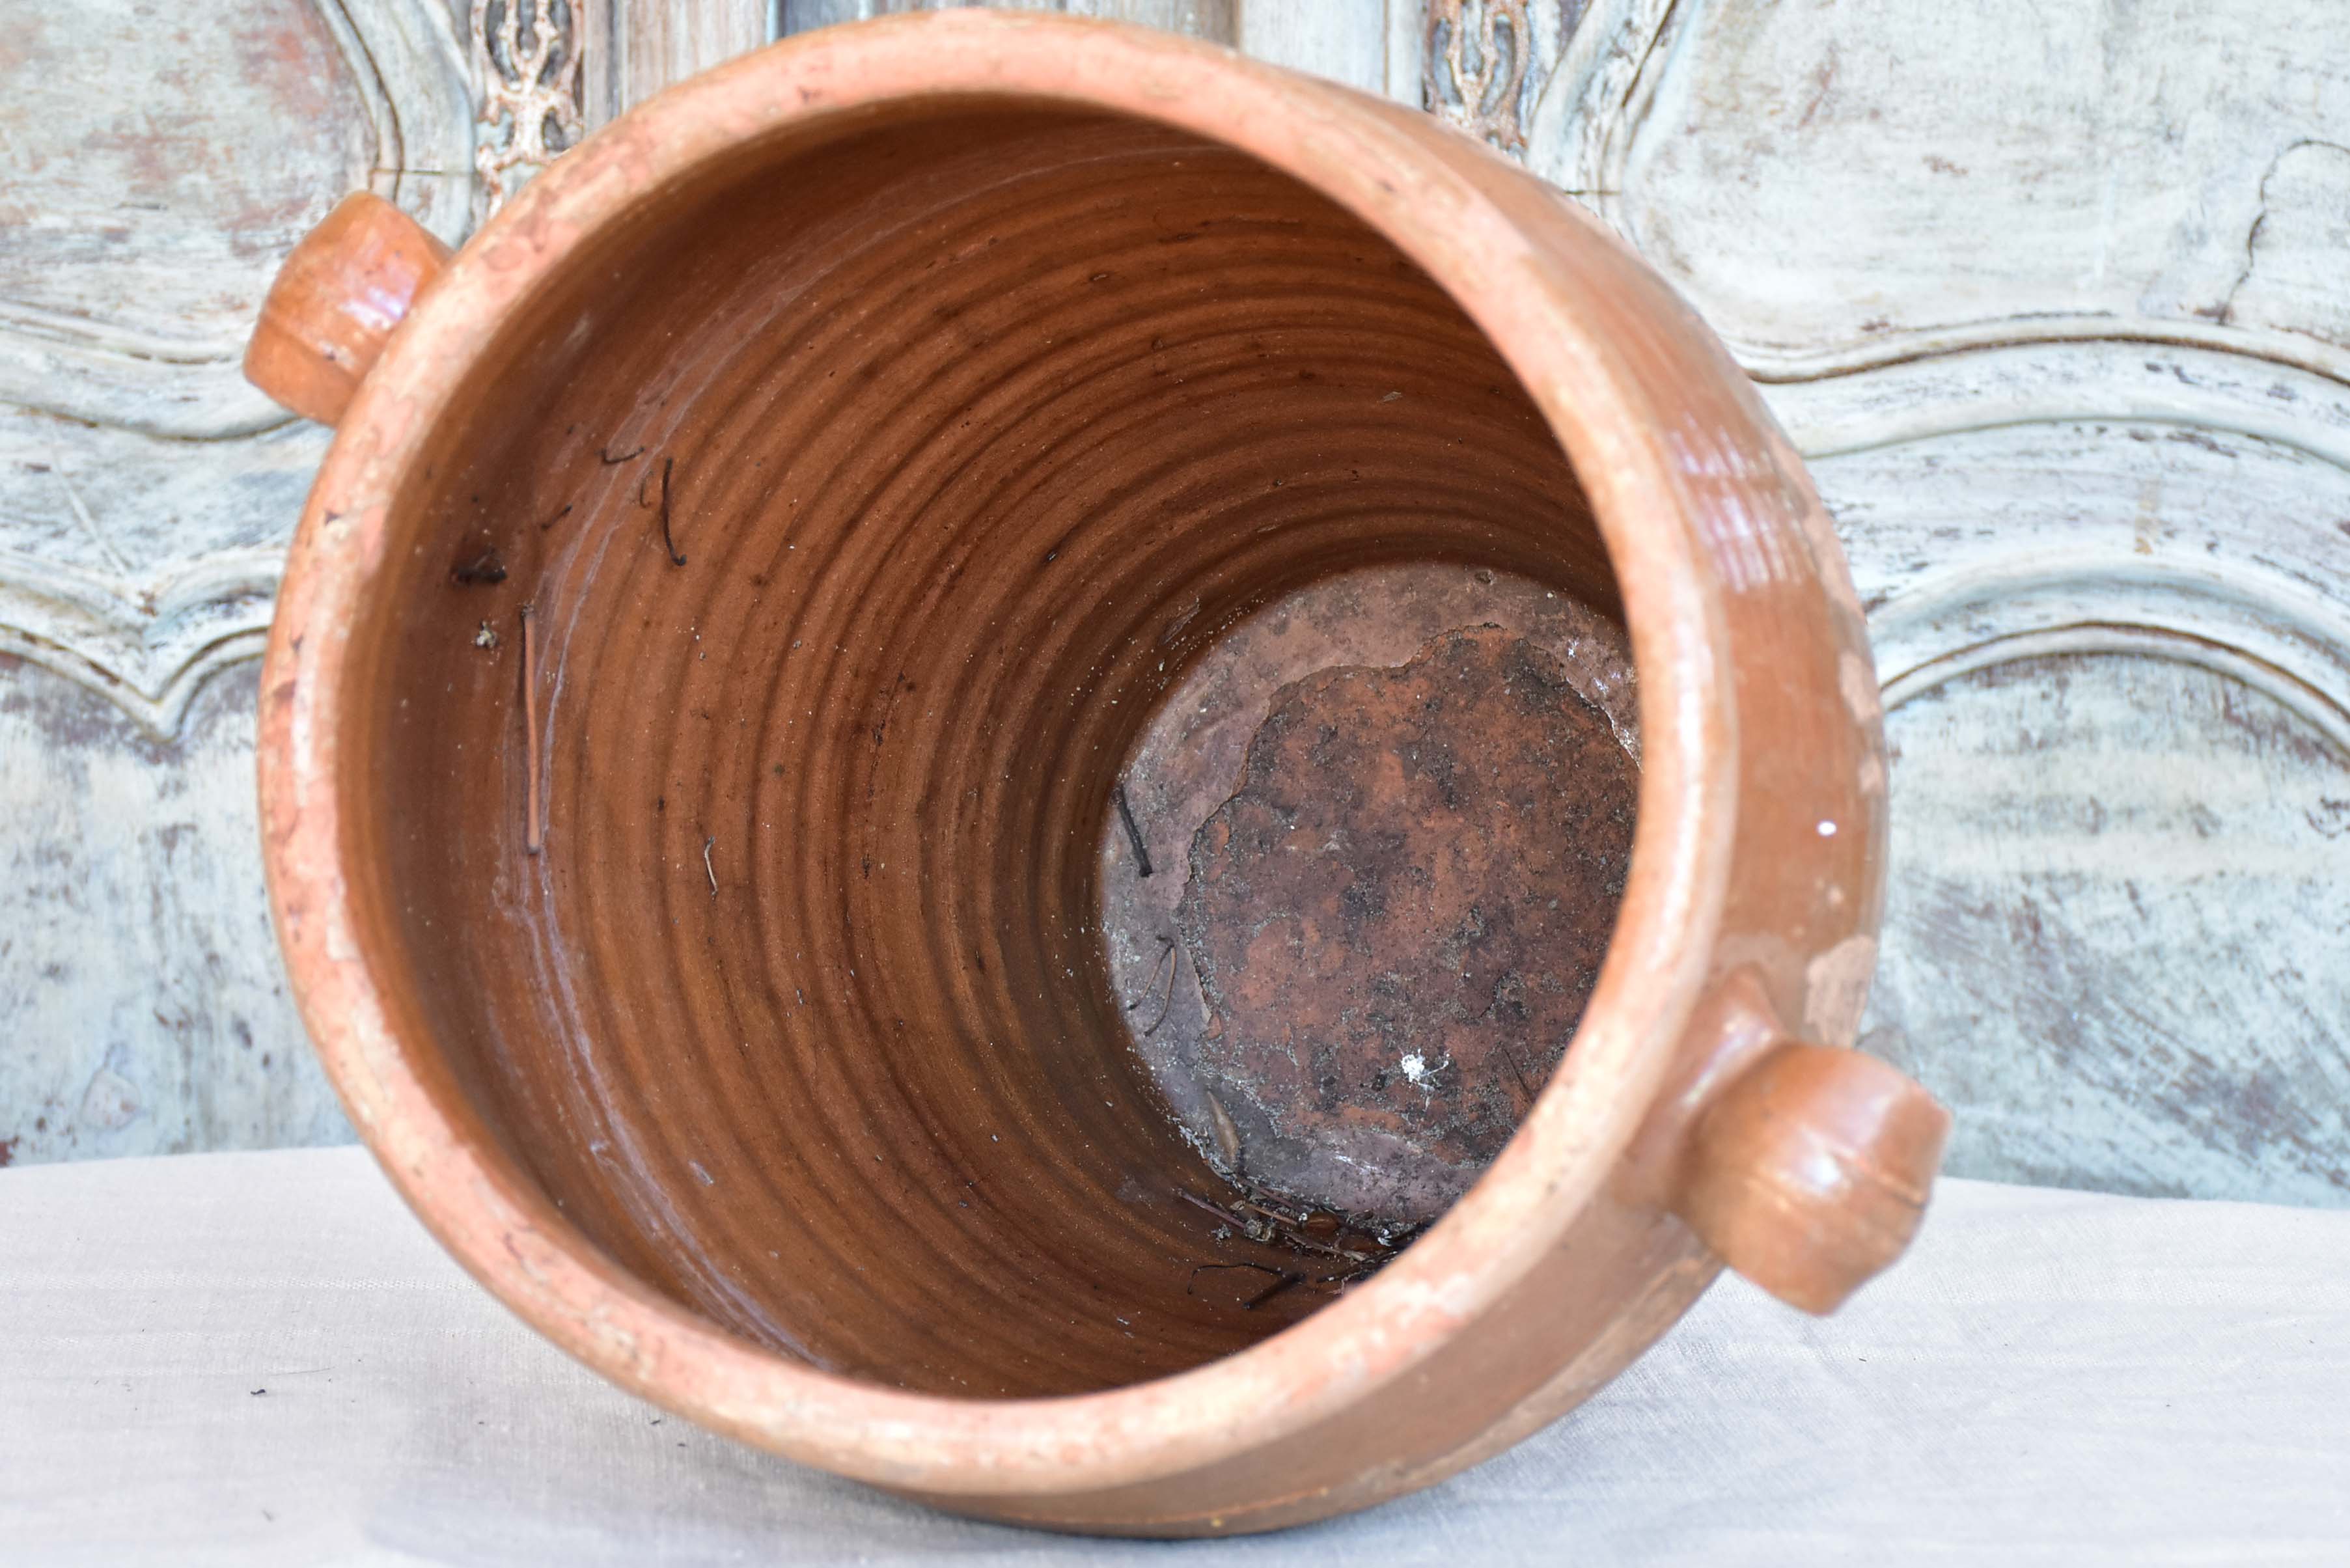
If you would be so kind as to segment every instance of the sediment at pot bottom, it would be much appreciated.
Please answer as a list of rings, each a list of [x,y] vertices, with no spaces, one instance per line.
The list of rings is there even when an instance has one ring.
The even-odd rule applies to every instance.
[[[1224,1180],[1199,1208],[1244,1293],[1340,1290],[1371,1272],[1466,1190],[1514,1130],[1565,1052],[1596,980],[1627,873],[1639,765],[1635,683],[1620,628],[1533,580],[1459,565],[1419,564],[1348,572],[1301,588],[1226,632],[1156,708],[1126,763],[1099,843],[1099,898],[1107,960],[1130,1035],[1180,1130]]]

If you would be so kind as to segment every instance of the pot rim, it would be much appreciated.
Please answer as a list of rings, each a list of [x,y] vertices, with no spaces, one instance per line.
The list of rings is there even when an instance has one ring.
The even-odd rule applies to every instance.
[[[673,1411],[791,1458],[877,1484],[954,1497],[1061,1495],[1151,1481],[1249,1451],[1340,1415],[1503,1300],[1600,1190],[1657,1094],[1706,975],[1729,882],[1738,765],[1722,607],[1651,404],[1590,310],[1469,170],[1492,153],[1409,109],[1175,36],[1062,16],[957,11],[879,20],[779,42],[670,88],[600,130],[544,171],[465,245],[363,381],[314,485],[290,555],[264,670],[260,787],[272,906],[305,1022],[351,1119],[411,1208],[470,1272],[538,1331],[608,1378]],[[989,1401],[910,1394],[812,1368],[734,1335],[630,1276],[602,1253],[498,1147],[438,1067],[402,1045],[394,980],[380,979],[343,861],[370,836],[339,799],[341,730],[365,722],[349,628],[391,551],[390,520],[415,454],[506,316],[596,230],[747,139],[869,119],[874,112],[990,97],[1120,113],[1187,130],[1255,156],[1357,214],[1428,273],[1487,335],[1540,408],[1586,488],[1621,588],[1638,678],[1644,753],[1631,873],[1596,987],[1561,1066],[1501,1156],[1436,1225],[1370,1282],[1250,1349],[1178,1375],[1089,1395]],[[1592,245],[1617,243],[1561,197]]]

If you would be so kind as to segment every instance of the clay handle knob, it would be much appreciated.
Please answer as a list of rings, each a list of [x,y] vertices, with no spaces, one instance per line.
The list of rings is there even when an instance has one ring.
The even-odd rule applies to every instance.
[[[1903,1252],[1920,1223],[1950,1125],[1950,1112],[1899,1071],[1862,1053],[1781,1040],[1722,1090],[1699,1121],[1674,1209],[1715,1253],[1746,1278],[1792,1305],[1816,1314],[1829,1313]]]
[[[328,425],[338,421],[388,339],[422,290],[447,266],[451,249],[390,202],[369,192],[348,196],[298,244],[282,266],[264,303],[243,367],[245,378],[286,409]]]

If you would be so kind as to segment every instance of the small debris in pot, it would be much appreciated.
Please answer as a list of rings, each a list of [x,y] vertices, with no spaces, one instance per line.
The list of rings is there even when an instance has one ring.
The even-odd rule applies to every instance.
[[[477,554],[461,560],[452,569],[451,576],[452,583],[466,587],[496,585],[506,580],[507,571],[497,550],[493,546],[484,546]]]
[[[1330,1211],[1300,1205],[1250,1187],[1243,1198],[1225,1205],[1184,1189],[1176,1189],[1176,1197],[1221,1222],[1209,1234],[1219,1244],[1241,1239],[1262,1245],[1281,1247],[1314,1262],[1299,1271],[1278,1270],[1262,1262],[1204,1263],[1194,1270],[1252,1269],[1279,1277],[1281,1282],[1238,1304],[1249,1311],[1294,1286],[1333,1295],[1370,1277],[1405,1249],[1424,1226],[1365,1227]]]

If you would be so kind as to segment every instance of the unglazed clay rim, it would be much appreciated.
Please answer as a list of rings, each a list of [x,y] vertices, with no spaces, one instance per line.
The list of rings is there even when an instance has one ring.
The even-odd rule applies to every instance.
[[[1701,982],[1727,887],[1737,778],[1721,612],[1644,397],[1523,233],[1456,166],[1483,150],[1435,141],[1410,110],[1171,36],[1059,17],[953,12],[879,21],[772,46],[668,90],[588,140],[538,178],[463,249],[360,387],[315,485],[289,559],[264,678],[261,791],[273,905],[307,1024],[354,1122],[416,1212],[465,1267],[536,1329],[610,1379],[681,1414],[790,1457],[879,1484],[968,1497],[1085,1492],[1174,1475],[1328,1419],[1409,1369],[1517,1282],[1601,1186],[1655,1096]],[[390,510],[431,429],[507,310],[568,256],[581,238],[693,165],[754,137],[895,101],[1000,95],[1059,102],[1164,122],[1254,155],[1344,206],[1387,236],[1443,287],[1502,352],[1558,436],[1588,494],[1621,587],[1638,667],[1645,753],[1632,871],[1598,984],[1564,1064],[1502,1156],[1444,1220],[1373,1281],[1257,1346],[1182,1374],[1102,1393],[1045,1399],[964,1400],[900,1392],[815,1370],[734,1336],[626,1274],[572,1226],[459,1106],[436,1100],[398,1039],[343,870],[338,733],[366,722],[365,696],[343,689],[354,614],[388,556]]]

